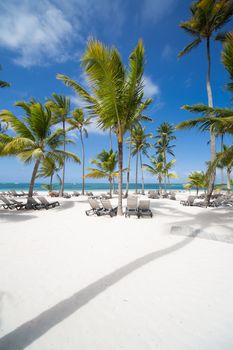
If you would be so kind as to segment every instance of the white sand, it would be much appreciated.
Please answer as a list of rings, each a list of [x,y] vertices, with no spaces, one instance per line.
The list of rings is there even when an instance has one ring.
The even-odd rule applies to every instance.
[[[84,210],[89,207],[84,196],[65,201],[59,209],[21,212],[0,210],[0,350],[19,350],[23,349],[38,350],[117,350],[121,349],[132,350],[233,350],[233,244],[221,242],[224,237],[233,237],[233,209],[182,207],[178,201],[162,200],[152,200],[154,219],[87,217]],[[183,233],[200,229],[199,236],[204,238],[191,238],[170,232],[174,226]]]

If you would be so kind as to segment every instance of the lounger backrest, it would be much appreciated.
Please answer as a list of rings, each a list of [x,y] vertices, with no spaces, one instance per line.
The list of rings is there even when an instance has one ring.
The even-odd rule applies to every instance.
[[[45,197],[44,197],[38,196],[40,197],[36,197],[40,200],[40,202],[46,205],[50,204]]]
[[[128,197],[127,200],[127,208],[130,209],[137,209],[137,205],[138,201],[137,197]]]
[[[96,199],[92,198],[88,198],[88,201],[92,209],[97,209],[101,208],[99,203]]]
[[[112,208],[112,207],[111,203],[109,199],[101,199],[101,202],[104,208],[104,209],[111,210]]]
[[[0,196],[0,199],[6,204],[12,204],[6,197],[2,196]]]
[[[38,202],[32,197],[28,197],[27,199],[27,203],[29,204],[33,204],[36,205],[37,204],[38,206],[39,202]]]
[[[139,209],[148,210],[150,209],[150,200],[140,200],[139,203],[138,209],[139,207]]]
[[[188,198],[188,202],[191,203],[193,203],[195,199],[195,196],[189,196]]]

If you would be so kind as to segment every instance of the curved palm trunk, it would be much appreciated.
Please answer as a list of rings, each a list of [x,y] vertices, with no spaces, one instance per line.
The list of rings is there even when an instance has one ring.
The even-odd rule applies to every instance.
[[[230,191],[231,191],[231,167],[227,167],[227,190]]]
[[[130,178],[130,174],[131,158],[131,139],[130,141],[129,151],[128,160],[127,176],[126,181],[126,187],[125,198],[129,197],[128,196],[129,188]]]
[[[80,136],[82,148],[82,191],[82,195],[84,195],[85,189],[85,153],[84,144],[83,140],[82,131],[80,131]]]
[[[144,189],[144,175],[142,163],[142,155],[140,151],[140,165],[141,169],[142,181],[142,192],[143,196],[145,192]]]
[[[35,163],[31,179],[29,187],[29,191],[28,196],[30,199],[33,195],[33,191],[36,177],[37,173],[40,163],[40,159],[37,159]]]
[[[136,159],[136,171],[135,186],[135,192],[137,195],[138,191],[138,152],[137,150]]]
[[[212,108],[213,106],[213,101],[211,85],[210,80],[211,63],[210,52],[210,38],[207,38],[207,52],[208,68],[207,72],[206,85],[208,100],[208,106]],[[216,142],[215,137],[214,130],[210,129],[210,135],[211,155],[211,159],[212,163],[215,160],[216,156]],[[207,199],[207,203],[209,203],[214,187],[215,175],[215,171],[210,177],[208,186]]]
[[[121,134],[119,131],[118,138],[118,164],[119,168],[118,183],[118,209],[117,214],[119,215],[123,215],[122,204],[122,182],[123,178],[122,174],[123,170],[123,146],[122,139],[123,139]]]
[[[63,196],[64,195],[64,191],[65,175],[65,155],[63,159],[62,175],[62,180],[60,192],[60,196]],[[63,125],[64,141],[63,149],[64,153],[66,151],[66,147],[65,143],[66,139],[65,130],[65,121],[63,118]]]

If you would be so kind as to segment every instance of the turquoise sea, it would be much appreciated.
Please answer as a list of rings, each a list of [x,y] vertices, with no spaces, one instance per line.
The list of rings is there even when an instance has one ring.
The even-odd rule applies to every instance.
[[[12,190],[13,189],[18,190],[22,190],[27,191],[29,187],[29,183],[0,183],[0,191]],[[95,191],[108,190],[109,188],[109,184],[107,183],[86,183],[85,186],[85,190],[88,191]],[[65,186],[65,190],[68,191],[73,191],[75,190],[80,191],[82,187],[81,183],[66,183]],[[169,189],[174,190],[180,190],[184,189],[182,183],[180,184],[172,184],[166,187]],[[159,184],[148,183],[146,184],[145,185],[145,189],[148,190],[153,189],[159,189]],[[41,183],[36,183],[34,189],[36,191],[48,191],[42,187],[44,185]],[[54,184],[53,189],[54,187],[54,191],[59,189],[59,185],[58,184]],[[135,184],[130,184],[130,188],[131,190],[135,189]],[[141,184],[138,184],[138,189],[141,189]],[[123,189],[125,189],[126,185],[124,183],[123,185]],[[115,184],[116,189],[117,188],[117,184]]]

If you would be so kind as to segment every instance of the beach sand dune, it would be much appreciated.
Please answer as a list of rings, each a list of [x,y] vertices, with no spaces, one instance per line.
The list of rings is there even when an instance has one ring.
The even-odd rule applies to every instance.
[[[34,211],[22,212],[0,211],[0,346],[1,350],[41,349],[84,350],[140,350],[172,350],[176,349],[183,350],[231,350],[233,346],[233,281],[232,277],[233,263],[233,232],[232,209],[182,207],[178,201],[162,200],[152,200],[153,219],[144,219],[117,217],[86,217],[85,210],[89,208],[86,198],[79,197],[74,199],[64,201],[61,207],[45,211]]]

